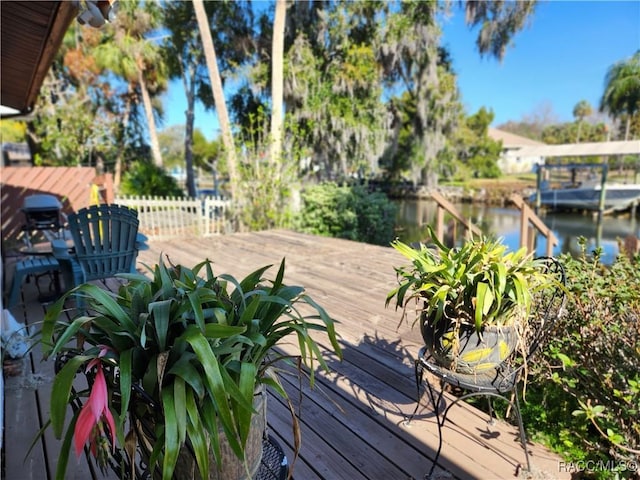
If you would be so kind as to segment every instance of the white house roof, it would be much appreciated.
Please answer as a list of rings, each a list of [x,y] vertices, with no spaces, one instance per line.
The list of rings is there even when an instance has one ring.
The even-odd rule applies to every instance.
[[[536,146],[528,146],[518,149],[515,154],[522,157],[538,156],[542,157],[589,156],[624,155],[640,155],[640,140],[632,140],[629,141],[595,142],[572,144],[548,145],[544,144]]]

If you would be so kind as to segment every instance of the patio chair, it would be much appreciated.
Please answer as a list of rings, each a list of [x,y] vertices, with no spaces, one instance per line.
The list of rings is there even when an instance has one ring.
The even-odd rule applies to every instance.
[[[52,274],[56,275],[60,268],[59,261],[52,255],[44,256],[32,256],[19,261],[16,263],[10,290],[7,300],[7,308],[12,308],[19,303],[22,286],[23,282],[31,276],[35,277],[36,287],[40,290],[38,283],[39,277],[45,274]],[[57,293],[59,293],[58,277],[55,277],[53,285]]]
[[[139,248],[137,211],[126,207],[113,204],[101,204],[82,209],[68,216],[68,227],[75,246],[71,252],[63,240],[52,241],[54,256],[61,262],[66,289],[68,289],[92,280],[111,278],[120,273],[129,273],[135,271],[135,262]]]
[[[527,366],[552,332],[555,323],[562,314],[565,301],[565,270],[558,261],[550,257],[544,257],[543,268],[554,276],[556,281],[540,292],[535,300],[534,309],[529,317],[527,328],[527,350],[523,352],[519,347],[498,367],[473,374],[455,372],[439,365],[425,347],[421,348],[415,364],[415,376],[418,393],[418,404],[405,423],[409,424],[415,416],[420,405],[420,385],[425,382],[434,411],[438,430],[438,448],[431,468],[425,478],[431,478],[442,450],[442,429],[446,421],[449,410],[460,401],[477,396],[488,396],[490,425],[493,421],[493,410],[491,400],[495,398],[501,399],[508,403],[515,416],[519,428],[520,440],[525,453],[527,471],[531,470],[525,430],[521,414],[518,389]],[[448,385],[466,392],[452,400],[442,411],[440,407],[445,389]],[[434,380],[439,383],[439,388],[433,384]],[[425,371],[432,375],[424,375]]]

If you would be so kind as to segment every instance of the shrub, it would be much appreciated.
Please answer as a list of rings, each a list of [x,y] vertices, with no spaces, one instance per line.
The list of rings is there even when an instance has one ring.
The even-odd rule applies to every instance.
[[[242,179],[238,187],[239,207],[238,213],[240,221],[251,231],[272,229],[287,226],[290,218],[290,210],[287,205],[290,197],[290,191],[281,173],[282,164],[270,164],[269,157],[261,157],[255,154],[250,160],[241,164],[239,171]]]
[[[546,439],[552,448],[566,456],[568,461],[605,462],[591,464],[611,466],[587,474],[593,478],[633,478],[634,473],[624,466],[634,465],[637,469],[640,446],[640,310],[640,256],[634,262],[624,255],[619,255],[611,267],[600,264],[601,249],[596,250],[590,257],[585,254],[586,239],[579,240],[583,255],[575,259],[566,253],[561,259],[566,268],[569,293],[566,313],[560,321],[548,347],[539,358],[541,362],[535,368],[536,382],[530,383],[525,408],[525,421],[531,431],[537,431],[540,439]]]
[[[339,186],[334,183],[326,183],[308,188],[302,194],[303,206],[299,217],[298,228],[303,232],[348,239],[363,242],[380,245],[388,245],[394,237],[394,228],[396,212],[396,206],[381,192],[368,192],[364,186]]]
[[[142,195],[172,197],[183,197],[183,191],[178,185],[175,179],[168,174],[165,170],[151,163],[144,161],[139,161],[132,164],[123,177],[121,188],[121,193],[129,195]]]

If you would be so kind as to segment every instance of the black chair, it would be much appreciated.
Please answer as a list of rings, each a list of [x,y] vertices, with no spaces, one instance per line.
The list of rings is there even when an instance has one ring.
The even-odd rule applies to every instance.
[[[440,366],[425,347],[421,348],[415,364],[416,385],[418,392],[418,404],[406,422],[407,425],[415,416],[420,405],[420,386],[424,382],[434,409],[438,431],[439,440],[438,447],[431,469],[425,478],[431,478],[442,450],[442,429],[450,409],[460,401],[472,397],[484,395],[488,397],[490,418],[493,419],[492,398],[498,398],[507,402],[516,416],[520,434],[520,440],[525,453],[527,471],[531,471],[526,435],[520,409],[518,386],[523,377],[526,366],[547,339],[555,323],[562,313],[565,301],[565,287],[566,282],[564,269],[558,261],[546,256],[542,263],[545,270],[553,275],[555,281],[537,294],[532,312],[528,320],[526,331],[526,341],[527,349],[524,353],[519,347],[499,367],[473,374],[459,373]],[[447,384],[468,393],[456,398],[441,411],[440,407]],[[434,386],[425,371],[435,376],[439,383],[439,390]]]

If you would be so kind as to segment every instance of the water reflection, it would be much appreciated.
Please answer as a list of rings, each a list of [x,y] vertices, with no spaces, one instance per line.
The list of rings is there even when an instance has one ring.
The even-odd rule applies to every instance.
[[[591,216],[574,213],[548,213],[542,217],[545,224],[552,230],[561,243],[554,248],[554,256],[563,253],[580,254],[580,249],[577,241],[580,236],[587,238],[587,248],[590,252],[599,246],[603,248],[603,263],[611,263],[618,252],[618,240],[630,235],[640,236],[640,222],[636,216],[617,217],[605,216],[599,224]],[[455,207],[485,233],[501,237],[510,248],[518,248],[520,235],[520,213],[518,209],[496,207],[481,205],[460,204]],[[437,204],[429,200],[398,200],[397,234],[400,239],[406,242],[416,242],[428,238],[427,225],[435,225]],[[543,255],[546,251],[546,239],[540,235],[536,242],[536,254]]]

